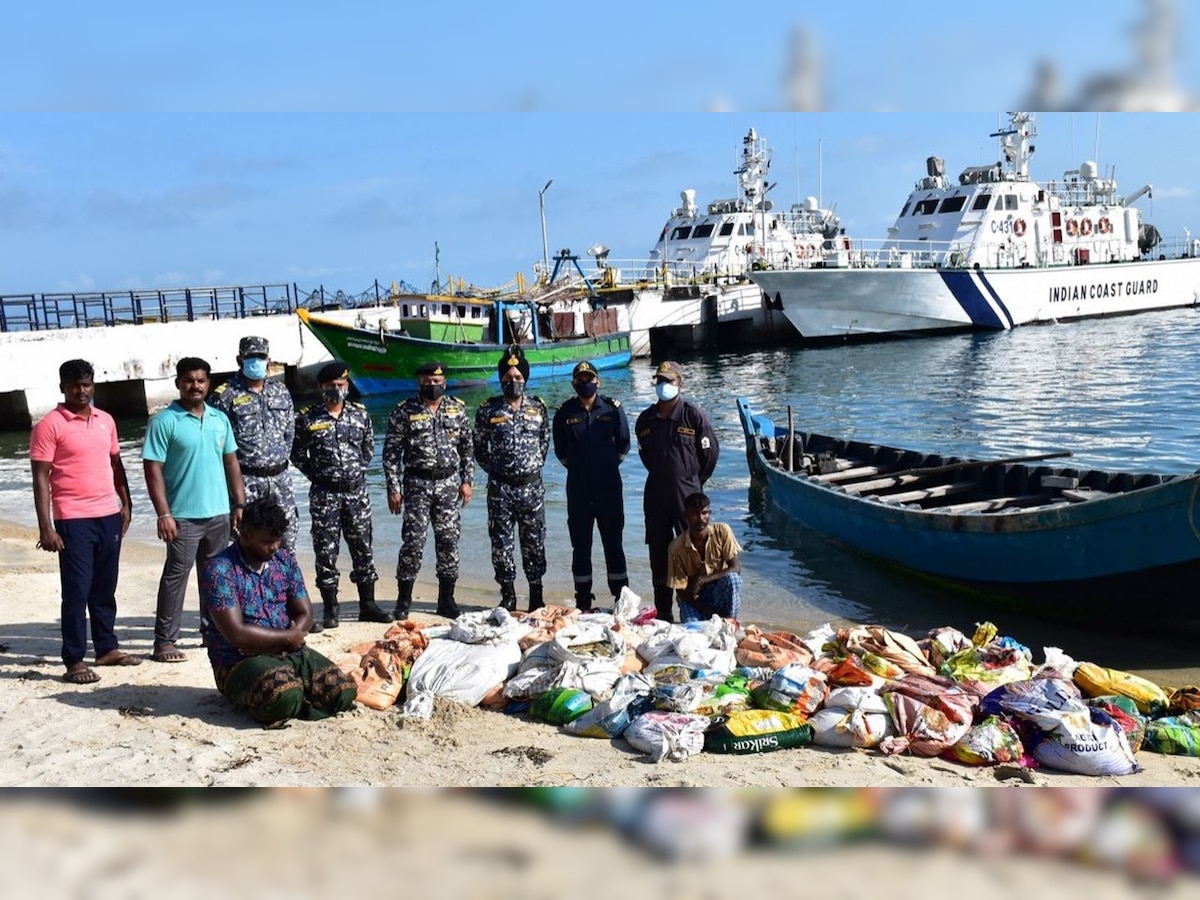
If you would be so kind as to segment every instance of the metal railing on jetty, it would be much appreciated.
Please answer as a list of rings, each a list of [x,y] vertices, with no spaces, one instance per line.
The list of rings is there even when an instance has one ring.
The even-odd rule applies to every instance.
[[[0,332],[36,331],[184,321],[198,321],[295,313],[299,294],[294,285],[284,284],[250,285],[119,291],[71,292],[15,295],[0,295]]]
[[[299,306],[311,309],[351,308],[380,305],[392,295],[393,288],[377,281],[359,294],[327,289],[322,285],[310,292],[302,290],[297,285],[282,283],[242,286],[214,286],[133,290],[0,295],[0,333],[99,327],[120,325],[212,320],[293,314]],[[409,284],[398,282],[403,289],[416,292]]]

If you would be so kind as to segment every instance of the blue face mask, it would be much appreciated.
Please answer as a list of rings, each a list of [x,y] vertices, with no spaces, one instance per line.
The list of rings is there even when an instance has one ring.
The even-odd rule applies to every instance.
[[[675,399],[679,393],[679,387],[673,383],[667,382],[658,382],[655,387],[656,394],[659,400],[665,402],[669,402]]]
[[[268,359],[259,357],[250,357],[243,360],[242,367],[242,372],[249,380],[261,380],[265,379],[267,374]]]

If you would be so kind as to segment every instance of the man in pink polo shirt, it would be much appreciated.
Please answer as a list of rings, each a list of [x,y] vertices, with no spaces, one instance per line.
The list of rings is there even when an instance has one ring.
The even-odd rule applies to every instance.
[[[86,664],[88,614],[91,618],[91,635],[98,666],[137,665],[142,660],[120,651],[115,633],[116,602],[115,598],[121,542],[131,520],[131,498],[120,455],[116,425],[110,414],[91,406],[95,390],[93,366],[79,358],[60,365],[60,386],[65,400],[31,429],[30,454],[41,549],[58,554],[62,590],[61,621],[66,682],[83,685],[99,681],[99,675]]]

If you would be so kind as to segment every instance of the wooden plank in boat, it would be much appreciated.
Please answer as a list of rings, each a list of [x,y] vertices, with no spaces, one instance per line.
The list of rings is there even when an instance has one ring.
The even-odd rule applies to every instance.
[[[896,487],[900,487],[918,482],[926,477],[921,475],[900,475],[843,485],[842,488],[848,493],[869,493]]]
[[[1065,476],[1045,475],[1040,478],[1040,483],[1043,488],[1050,489],[1074,489],[1079,487],[1079,478],[1072,476]]]
[[[923,500],[939,498],[969,491],[977,488],[977,484],[973,482],[956,482],[919,490],[915,490],[876,498],[884,502],[895,504],[918,502]]]
[[[988,500],[961,503],[940,507],[933,511],[941,513],[956,514],[997,511],[1003,509],[1035,505],[1045,502],[1046,498],[1045,494],[1031,494],[993,498]]]
[[[1064,489],[1061,493],[1064,498],[1074,502],[1079,502],[1111,496],[1110,492],[1086,488],[1078,488],[1076,489]]]
[[[874,466],[864,466],[860,467],[850,467],[831,473],[813,476],[813,480],[822,483],[839,483],[843,481],[852,481],[858,478],[867,477],[879,474],[885,470]],[[849,463],[849,461],[838,460],[839,465],[844,462]]]

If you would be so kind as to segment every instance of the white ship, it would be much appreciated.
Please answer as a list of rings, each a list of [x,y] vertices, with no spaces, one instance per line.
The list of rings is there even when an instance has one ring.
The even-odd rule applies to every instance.
[[[917,182],[885,240],[828,242],[817,265],[798,269],[777,265],[750,275],[806,340],[862,338],[962,330],[1008,329],[1025,324],[1125,314],[1195,305],[1200,299],[1200,241],[1184,241],[1167,249],[1156,227],[1145,222],[1133,203],[1153,190],[1151,184],[1120,198],[1113,177],[1101,177],[1096,162],[1085,162],[1058,182],[1039,183],[1030,179],[1029,168],[1037,132],[1031,113],[1010,113],[1009,126],[999,132],[1000,162],[963,169],[955,183],[946,177],[942,159],[929,157],[926,177]]]
[[[753,128],[744,136],[740,162],[734,173],[738,178],[739,196],[698,205],[694,188],[681,191],[682,205],[672,211],[646,261],[609,261],[607,248],[596,244],[587,252],[597,260],[593,279],[603,303],[618,310],[621,330],[630,330],[633,355],[650,356],[652,343],[661,349],[789,342],[799,341],[799,335],[750,278],[755,269],[813,266],[821,257],[823,244],[842,239],[840,224],[832,209],[822,209],[814,196],[779,212],[767,197],[770,151]]]

